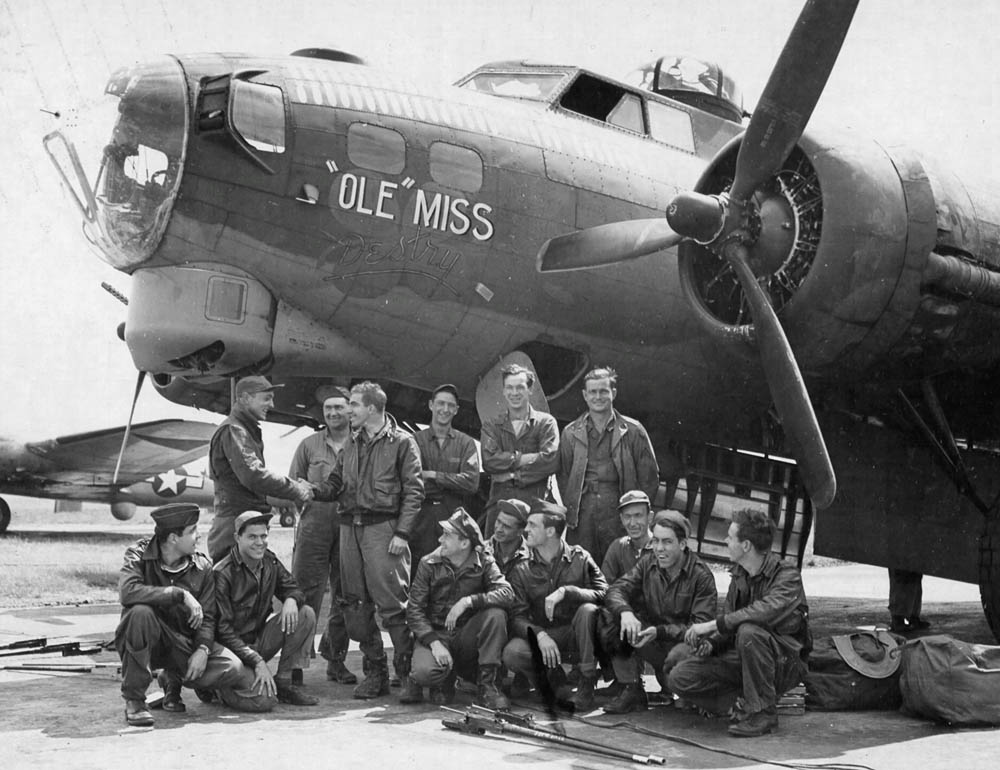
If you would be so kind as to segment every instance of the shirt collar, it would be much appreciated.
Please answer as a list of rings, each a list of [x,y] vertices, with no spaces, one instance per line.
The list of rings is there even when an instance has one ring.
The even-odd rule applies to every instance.
[[[259,430],[259,423],[253,416],[248,413],[240,403],[236,403],[232,408],[230,416],[238,421],[245,426],[254,428]]]
[[[561,559],[568,562],[572,561],[574,548],[567,545],[564,541],[560,541],[560,551],[553,560],[553,562],[547,562],[550,564]],[[546,563],[535,548],[529,548],[529,560],[536,561],[542,563]]]
[[[696,557],[690,548],[686,548],[680,562],[680,568],[677,574],[691,574]],[[657,569],[668,577],[670,576],[668,571],[660,567],[654,556],[654,560],[653,562]]]
[[[537,413],[535,409],[534,409],[529,402],[527,414],[523,422],[530,424],[535,422]],[[508,408],[505,413],[505,422],[511,426],[513,423],[513,419]]]
[[[781,564],[780,558],[772,551],[768,551],[764,558],[760,571],[755,576],[751,576],[747,570],[742,565],[736,564],[732,565],[729,573],[735,577],[741,574],[748,580],[760,575],[771,577],[779,568]]]
[[[520,555],[527,557],[529,553],[529,549],[522,534],[519,546],[511,553],[511,558]],[[500,553],[500,547],[494,536],[489,539],[488,543],[491,553],[496,554]]]
[[[473,548],[469,557],[462,564],[454,565],[455,570],[469,563],[473,563],[478,567],[482,567],[482,555],[480,549]],[[429,563],[440,563],[451,562],[441,555],[440,546],[427,555]]]

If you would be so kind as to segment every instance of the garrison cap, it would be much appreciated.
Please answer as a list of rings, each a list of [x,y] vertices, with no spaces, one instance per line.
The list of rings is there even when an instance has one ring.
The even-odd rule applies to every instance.
[[[241,379],[237,382],[235,390],[237,399],[243,395],[250,395],[262,392],[271,391],[285,386],[278,384],[276,385],[269,382],[266,377],[260,376],[249,376]]]
[[[652,528],[658,524],[665,525],[673,524],[682,528],[685,534],[685,538],[690,536],[690,522],[681,512],[671,509],[668,509],[657,512],[652,523]]]
[[[640,503],[645,504],[647,508],[651,508],[651,503],[646,493],[640,490],[630,490],[621,496],[618,506],[619,510],[628,505]]]
[[[472,517],[462,507],[458,507],[450,517],[440,523],[443,530],[452,532],[463,538],[469,539],[473,547],[480,547],[484,545],[484,541],[482,533],[478,525]]]
[[[251,510],[240,514],[235,520],[235,532],[237,535],[241,534],[244,528],[251,524],[268,524],[272,517],[272,513],[267,513]]]
[[[531,507],[524,501],[517,499],[507,499],[498,501],[498,512],[505,513],[514,517],[518,521],[521,526],[525,525],[531,512]]]
[[[198,522],[200,511],[198,506],[192,503],[172,503],[155,508],[150,514],[154,521],[156,531],[162,531],[185,528]]]
[[[535,498],[530,505],[530,514],[543,514],[552,515],[565,518],[567,511],[566,507],[554,502],[538,498]]]

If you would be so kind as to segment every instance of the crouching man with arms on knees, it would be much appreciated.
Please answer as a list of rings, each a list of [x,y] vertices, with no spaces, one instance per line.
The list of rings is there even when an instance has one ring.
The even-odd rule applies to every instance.
[[[501,654],[507,641],[507,610],[513,599],[513,591],[491,556],[483,552],[483,537],[477,524],[464,509],[458,508],[440,527],[439,547],[422,558],[415,573],[407,606],[407,623],[417,640],[412,660],[411,676],[419,687],[431,686],[431,700],[439,705],[450,703],[454,696],[456,674],[479,683],[475,703],[491,710],[510,708],[508,700],[498,689]]]
[[[317,618],[290,573],[267,546],[270,515],[248,510],[237,517],[235,523],[236,544],[215,567],[218,618],[217,635],[220,642],[238,656],[248,670],[253,672],[252,683],[245,680],[244,685],[252,694],[239,694],[239,702],[249,710],[271,710],[275,698],[280,702],[303,706],[317,705],[319,701],[292,684],[292,671],[308,666]],[[272,676],[266,662],[281,650],[276,676]],[[273,597],[283,603],[281,612],[270,617]],[[223,702],[233,705],[222,693]]]
[[[677,664],[667,682],[674,693],[710,711],[721,713],[734,705],[738,695],[742,694],[742,706],[736,714],[737,721],[729,727],[730,734],[740,737],[752,737],[771,732],[778,724],[776,705],[780,695],[798,683],[806,672],[806,661],[812,646],[808,623],[808,608],[799,570],[781,561],[770,550],[774,534],[774,524],[766,512],[743,508],[734,513],[725,541],[731,563],[731,581],[723,611],[716,619],[693,625],[685,634],[685,642],[696,650],[696,656]]]
[[[537,686],[528,634],[535,633],[552,688],[557,691],[566,682],[562,662],[578,663],[581,676],[577,690],[568,700],[576,711],[586,711],[593,707],[597,673],[595,642],[598,607],[608,588],[606,579],[589,553],[581,547],[567,545],[562,538],[566,525],[565,509],[549,503],[546,511],[532,511],[526,525],[526,542],[530,549],[529,558],[514,568],[509,577],[515,596],[511,617],[512,635],[517,636],[506,645],[502,660],[510,670],[524,675]]]
[[[692,624],[707,622],[715,617],[718,595],[714,577],[708,567],[686,547],[691,525],[679,511],[665,510],[656,514],[653,521],[650,541],[651,551],[644,554],[638,563],[609,588],[599,624],[601,643],[613,657],[616,679],[623,684],[622,691],[603,709],[609,713],[624,713],[647,708],[647,701],[641,677],[643,662],[648,662],[653,666],[662,690],[668,694],[667,677],[677,663],[693,654],[694,650],[684,642],[685,633]]]
[[[180,696],[182,683],[200,689],[211,690],[238,686],[244,677],[243,666],[234,654],[215,641],[216,615],[215,585],[211,561],[197,550],[199,508],[194,504],[176,503],[157,508],[150,513],[155,523],[154,537],[140,540],[126,551],[119,579],[119,595],[123,610],[115,637],[115,645],[122,662],[122,695],[126,703],[126,721],[132,726],[152,726],[153,718],[146,705],[145,692],[152,678],[151,668],[160,668],[159,682],[164,691],[163,709],[173,713],[187,710]]]

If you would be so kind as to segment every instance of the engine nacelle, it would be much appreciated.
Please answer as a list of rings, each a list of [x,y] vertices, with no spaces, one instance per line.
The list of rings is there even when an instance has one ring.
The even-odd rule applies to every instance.
[[[120,501],[112,503],[110,507],[112,515],[117,521],[127,521],[133,518],[136,512],[137,506],[133,503]]]
[[[1000,362],[1000,331],[1000,301],[989,291],[974,291],[972,285],[1000,282],[1000,234],[994,222],[1000,221],[998,201],[983,194],[974,200],[954,175],[937,172],[931,164],[904,148],[888,148],[847,135],[805,135],[769,186],[754,196],[762,214],[747,225],[758,240],[750,249],[751,262],[768,292],[805,375],[830,380],[894,376],[917,377],[961,367],[987,367]],[[682,287],[709,330],[731,339],[747,338],[747,316],[736,277],[707,248],[688,242],[679,249]],[[719,194],[731,185],[740,138],[734,139],[698,182],[698,192]],[[964,285],[955,282],[963,271],[971,273]],[[983,324],[984,313],[995,317],[993,323]]]

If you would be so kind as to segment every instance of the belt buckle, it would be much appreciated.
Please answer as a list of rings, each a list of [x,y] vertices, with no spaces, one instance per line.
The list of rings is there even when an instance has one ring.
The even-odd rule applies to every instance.
[[[352,520],[352,524],[355,526],[364,526],[364,522],[361,516],[355,513]]]

